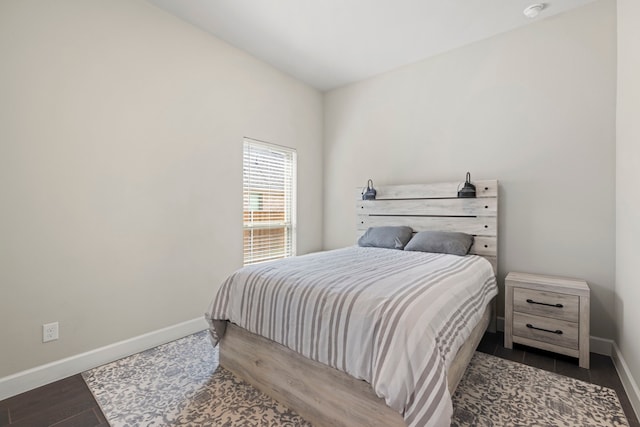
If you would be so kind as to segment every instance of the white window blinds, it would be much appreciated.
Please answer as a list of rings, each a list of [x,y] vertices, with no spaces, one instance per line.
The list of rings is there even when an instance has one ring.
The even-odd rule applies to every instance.
[[[246,265],[295,255],[295,232],[296,156],[295,150],[245,138],[243,160],[243,219],[244,263]]]

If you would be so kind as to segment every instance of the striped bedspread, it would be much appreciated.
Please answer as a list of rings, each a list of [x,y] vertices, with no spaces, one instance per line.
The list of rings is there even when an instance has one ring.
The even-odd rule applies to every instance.
[[[227,279],[212,302],[206,315],[214,342],[219,339],[212,320],[229,320],[253,333],[258,334],[284,345],[305,356],[348,373],[371,384],[375,392],[391,407],[400,412],[409,426],[449,426],[452,413],[452,404],[447,385],[447,372],[457,352],[481,318],[484,308],[497,293],[496,281],[490,263],[481,257],[473,256],[461,257],[450,255],[373,248],[349,247],[245,267],[237,271]]]

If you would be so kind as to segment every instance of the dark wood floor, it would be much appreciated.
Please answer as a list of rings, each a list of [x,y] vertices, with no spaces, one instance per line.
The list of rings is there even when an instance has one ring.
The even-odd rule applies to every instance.
[[[10,398],[0,402],[0,426],[41,427],[49,426],[62,427],[84,427],[109,426],[95,399],[80,375],[76,375]]]
[[[80,375],[76,375],[13,397],[0,402],[0,427],[8,426],[35,427],[84,427],[109,426],[105,418],[92,395]],[[592,383],[614,389],[617,393],[631,427],[640,427],[639,423],[631,407],[610,357],[591,353],[591,368],[588,370],[577,367],[577,360],[552,353],[517,345],[513,350],[503,348],[503,333],[486,333],[478,348],[479,351]]]

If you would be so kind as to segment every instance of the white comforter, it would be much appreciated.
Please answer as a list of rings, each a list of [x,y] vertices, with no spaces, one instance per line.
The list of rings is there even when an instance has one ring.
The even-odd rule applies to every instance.
[[[211,331],[214,342],[220,338],[213,325],[213,320],[228,320],[248,330],[284,345],[307,357],[341,370],[370,383],[376,393],[401,414],[409,426],[449,426],[452,413],[451,397],[447,387],[447,371],[459,349],[480,319],[487,304],[497,293],[496,279],[489,261],[477,256],[459,256],[374,248],[351,247],[244,267],[227,279],[212,302],[206,316],[212,326]]]

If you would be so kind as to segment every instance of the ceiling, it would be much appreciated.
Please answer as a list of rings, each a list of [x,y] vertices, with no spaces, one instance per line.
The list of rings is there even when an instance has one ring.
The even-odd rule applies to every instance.
[[[506,31],[514,29],[588,3],[594,0],[550,0],[545,2],[545,9],[533,20],[523,16],[523,9],[537,0],[272,0],[147,0],[166,11],[191,23],[283,71],[321,90],[327,90],[370,77]]]

